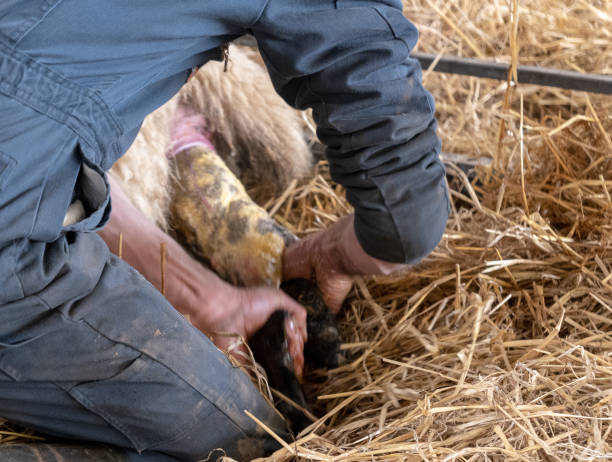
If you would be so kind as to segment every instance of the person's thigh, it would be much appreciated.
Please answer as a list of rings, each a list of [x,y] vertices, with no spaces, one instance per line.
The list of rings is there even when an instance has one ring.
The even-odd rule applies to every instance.
[[[224,354],[205,336],[195,329],[138,273],[116,257],[109,255],[100,267],[95,256],[104,255],[104,245],[95,233],[76,233],[62,244],[69,247],[56,282],[38,292],[0,307],[0,369],[5,377],[0,386],[0,416],[57,436],[106,442],[143,451],[157,451],[180,459],[193,460],[207,457],[210,451],[218,447],[234,458],[245,460],[274,449],[275,445],[258,426],[245,415],[244,410],[249,410],[281,434],[285,434],[281,419],[258,392],[243,372],[231,366]],[[97,283],[88,287],[90,275],[98,275]],[[94,268],[85,268],[88,261]]]
[[[0,460],[19,461],[19,462],[47,460],[60,461],[66,452],[57,444],[74,448],[74,457],[66,460],[79,460],[80,451],[85,450],[89,456],[87,461],[158,462],[177,462],[177,459],[158,452],[145,452],[140,454],[134,450],[126,449],[130,444],[120,432],[115,429],[103,419],[77,403],[64,390],[52,383],[28,382],[16,384],[11,378],[0,372],[0,406],[3,418],[15,423],[26,422],[30,426],[45,432],[45,444],[28,443],[19,447],[12,445],[0,446]],[[61,436],[80,434],[84,440],[96,442],[90,444],[83,442],[69,443]],[[59,436],[59,440],[52,436]],[[109,444],[117,447],[105,446]]]
[[[0,415],[10,414],[12,420],[64,437],[110,441],[142,451],[155,451],[186,459],[205,458],[210,450],[219,446],[240,460],[262,453],[272,441],[243,413],[246,408],[283,435],[282,422],[241,371],[233,369],[223,354],[202,334],[191,327],[148,282],[121,261],[110,255],[104,243],[92,231],[103,223],[107,212],[108,192],[99,168],[107,168],[122,151],[117,139],[128,136],[145,114],[178,89],[181,71],[204,57],[197,55],[242,26],[246,16],[255,21],[257,8],[237,9],[236,24],[202,10],[203,2],[103,2],[68,0],[12,0],[0,6],[0,61],[4,72],[0,88],[0,365],[3,395],[12,399],[0,402]],[[76,197],[86,199],[88,218],[72,226],[61,226],[66,209]],[[217,38],[212,44],[201,43],[197,30],[211,17],[210,30],[202,30],[202,36]],[[210,2],[227,12],[235,2]],[[51,389],[65,397],[57,403],[51,395]],[[166,9],[181,4],[181,8],[166,16]]]

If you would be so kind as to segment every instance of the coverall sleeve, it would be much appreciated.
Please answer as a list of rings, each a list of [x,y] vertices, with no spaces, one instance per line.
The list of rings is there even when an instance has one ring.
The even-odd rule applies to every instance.
[[[355,207],[355,232],[366,253],[380,259],[393,262],[415,263],[432,251],[441,239],[449,213],[449,203],[444,178],[444,168],[438,157],[441,144],[436,134],[433,98],[422,86],[420,64],[409,55],[417,40],[418,30],[403,16],[401,0],[270,0],[252,29],[277,91],[291,105],[299,109],[312,108],[320,140],[326,144],[332,179],[346,187],[348,201]]]

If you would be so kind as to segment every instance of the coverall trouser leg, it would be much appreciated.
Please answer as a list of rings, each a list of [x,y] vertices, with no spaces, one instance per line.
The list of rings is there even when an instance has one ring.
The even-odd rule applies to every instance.
[[[278,424],[278,420],[257,393],[244,373],[231,367],[224,355],[204,336],[193,328],[135,271],[110,254],[101,267],[100,277],[92,291],[83,297],[73,298],[56,307],[48,306],[46,294],[37,293],[0,307],[0,322],[5,332],[7,324],[18,328],[20,340],[12,344],[5,335],[0,354],[0,416],[54,436],[102,442],[149,453],[143,460],[167,460],[160,456],[152,457],[151,450],[187,460],[206,458],[212,449],[221,448],[229,455],[239,460],[246,460],[275,448],[262,432],[245,420],[244,409],[250,409],[266,421]],[[105,245],[95,234],[79,233],[68,246],[69,251],[78,254],[103,253]],[[69,261],[70,271],[78,272],[83,270]]]
[[[347,197],[356,208],[356,232],[365,250],[383,260],[412,262],[423,256],[442,234],[449,211],[430,95],[420,86],[420,67],[409,55],[417,36],[416,29],[402,16],[402,0],[130,0],[3,0],[0,4],[0,362],[1,382],[0,415],[52,433],[107,442],[186,459],[205,458],[210,447],[223,446],[240,459],[268,441],[242,411],[248,408],[282,435],[281,422],[239,371],[234,371],[210,342],[181,319],[153,288],[113,256],[92,232],[105,221],[108,188],[101,175],[128,148],[144,117],[175,94],[193,69],[214,57],[218,46],[248,31],[255,35],[276,89],[286,101],[298,108],[312,107],[335,180],[347,187]],[[75,194],[86,202],[89,215],[84,222],[62,229],[62,219]],[[69,400],[54,406],[49,386]]]
[[[177,92],[193,68],[219,54],[213,50],[257,20],[266,0],[181,1],[9,0],[0,3],[0,416],[51,435],[113,444],[128,449],[133,458],[196,460],[206,458],[211,450],[222,448],[226,454],[244,461],[276,446],[244,412],[246,408],[285,437],[283,423],[242,372],[232,367],[223,354],[206,337],[187,323],[147,281],[121,260],[115,258],[94,231],[105,224],[109,211],[108,185],[103,174],[129,146],[143,118]],[[76,198],[84,202],[88,218],[67,227],[61,223],[68,207]]]
[[[234,368],[208,338],[190,325],[138,272],[112,254],[94,230],[108,215],[107,185],[101,172],[84,160],[71,129],[4,95],[0,97],[0,222],[0,313],[0,417],[58,437],[102,442],[127,448],[134,460],[197,460],[206,458],[216,448],[241,461],[272,451],[277,445],[243,413],[246,408],[283,435],[283,423],[241,370]],[[75,196],[83,200],[89,215],[83,221],[60,228],[66,206]],[[57,237],[48,241],[31,239],[33,235],[42,236],[54,227],[62,229]]]

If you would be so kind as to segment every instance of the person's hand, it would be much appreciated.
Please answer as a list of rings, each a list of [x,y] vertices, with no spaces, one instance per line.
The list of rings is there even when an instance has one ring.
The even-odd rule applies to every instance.
[[[372,275],[389,274],[406,267],[406,265],[382,261],[367,254],[358,242],[354,229],[354,216],[350,215],[339,220],[327,228],[295,243],[286,250],[283,259],[283,280],[299,278],[311,279],[316,283],[321,291],[324,301],[334,313],[338,311],[352,286],[354,275]]]
[[[162,270],[160,250],[160,244],[165,243],[166,262],[163,269],[165,280],[164,295],[177,311],[189,316],[189,320],[199,329],[210,336],[218,347],[226,351],[234,339],[220,333],[240,335],[245,341],[263,325],[276,309],[289,312],[285,325],[285,332],[296,372],[300,375],[303,362],[303,345],[307,338],[305,309],[282,291],[274,288],[241,289],[228,284],[192,257],[173,239],[161,230],[137,209],[132,204],[122,190],[118,182],[109,176],[113,206],[113,211],[107,226],[99,232],[113,253],[119,254],[119,234],[123,235],[122,257],[151,283],[161,291]]]
[[[288,313],[284,326],[289,352],[293,360],[295,375],[301,378],[304,364],[303,347],[307,339],[306,318],[306,310],[299,304],[279,289],[263,287],[257,288],[236,288],[217,278],[217,281],[206,281],[210,285],[214,285],[212,292],[203,297],[205,303],[200,304],[199,308],[191,313],[190,318],[193,325],[210,336],[213,341],[220,349],[227,351],[235,341],[235,335],[226,334],[238,334],[245,340],[249,338],[262,327],[276,310],[284,310]],[[241,361],[237,354],[236,358]]]

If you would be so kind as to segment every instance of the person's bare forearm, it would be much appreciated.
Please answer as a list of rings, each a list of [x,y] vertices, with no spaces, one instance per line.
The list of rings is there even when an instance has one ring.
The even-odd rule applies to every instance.
[[[214,297],[214,287],[222,283],[216,275],[193,259],[174,239],[160,229],[131,203],[116,180],[109,176],[111,186],[112,212],[109,222],[99,233],[114,254],[119,255],[120,234],[122,237],[122,258],[138,271],[161,292],[162,285],[161,243],[165,244],[166,261],[164,266],[165,286],[164,295],[177,310],[184,314],[192,315],[192,308],[186,298],[193,297],[199,292],[205,292]],[[202,283],[211,285],[208,289],[201,287]],[[200,287],[194,287],[194,281],[198,281]]]
[[[189,255],[177,242],[159,228],[132,204],[113,177],[109,177],[113,207],[109,223],[99,233],[114,254],[119,254],[119,240],[122,233],[122,258],[141,273],[144,277],[161,290],[161,264],[160,243],[166,243],[165,286],[165,296],[178,311],[189,316],[191,323],[203,332],[213,336],[213,340],[219,348],[226,349],[234,342],[231,337],[215,335],[221,332],[239,334],[246,340],[257,331],[277,309],[284,309],[290,314],[285,323],[285,330],[289,343],[289,349],[297,365],[296,373],[300,374],[303,361],[303,344],[307,338],[306,325],[306,311],[295,301],[278,289],[266,287],[239,289],[224,281]]]

